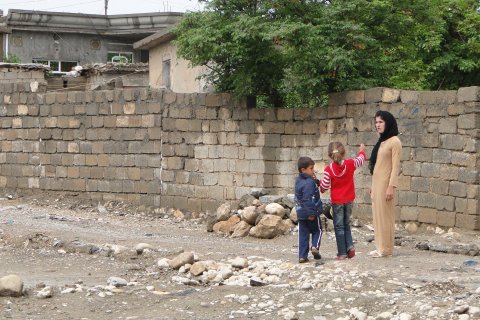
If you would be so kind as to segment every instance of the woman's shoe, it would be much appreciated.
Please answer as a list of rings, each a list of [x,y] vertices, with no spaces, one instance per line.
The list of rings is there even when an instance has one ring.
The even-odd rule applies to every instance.
[[[392,254],[387,255],[383,255],[378,252],[377,250],[374,250],[370,252],[369,251],[368,256],[374,258],[379,258],[392,257]]]
[[[343,260],[347,259],[347,256],[337,256],[336,255],[335,260]]]
[[[355,248],[352,248],[348,250],[347,253],[347,258],[350,259],[354,257],[355,255]]]

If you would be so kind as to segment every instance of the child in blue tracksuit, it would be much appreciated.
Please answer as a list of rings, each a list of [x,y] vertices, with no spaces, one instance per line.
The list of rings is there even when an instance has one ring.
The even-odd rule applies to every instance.
[[[303,263],[308,262],[308,256],[309,248],[315,260],[321,258],[319,251],[322,233],[321,229],[320,214],[322,211],[322,203],[320,199],[320,194],[317,181],[314,170],[314,161],[308,157],[300,157],[297,163],[299,174],[295,182],[295,202],[299,229],[298,233],[299,259],[299,263]],[[310,248],[310,235],[312,235],[311,242]]]

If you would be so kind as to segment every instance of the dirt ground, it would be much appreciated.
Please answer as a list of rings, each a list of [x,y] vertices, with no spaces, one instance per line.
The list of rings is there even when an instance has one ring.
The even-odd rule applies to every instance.
[[[142,209],[119,203],[98,204],[71,196],[56,196],[49,193],[25,196],[2,194],[0,198],[0,277],[15,273],[23,279],[25,293],[24,297],[0,297],[0,319],[273,319],[480,319],[480,263],[480,257],[419,250],[415,247],[418,242],[427,241],[444,245],[461,244],[474,244],[480,247],[480,233],[461,230],[438,230],[421,226],[417,232],[410,234],[399,225],[395,257],[374,259],[366,254],[374,248],[372,241],[373,233],[367,222],[353,230],[357,255],[353,260],[335,261],[336,250],[333,232],[325,232],[321,247],[322,260],[301,264],[297,263],[297,232],[269,240],[248,237],[235,239],[208,232],[201,219],[179,220],[168,214],[147,215]],[[210,283],[188,285],[172,280],[176,276],[187,276],[176,270],[159,268],[156,263],[163,258],[172,258],[184,251],[193,251],[199,260],[211,260],[226,263],[237,257],[247,258],[250,263],[263,260],[282,271],[275,283],[259,286],[245,286]],[[109,277],[119,277],[129,282],[128,286],[112,289],[105,288]],[[118,254],[96,250],[107,245],[129,248]],[[38,298],[37,294],[45,285],[52,288],[54,296],[44,299]],[[133,248],[140,243],[146,243],[156,248],[138,255]]]

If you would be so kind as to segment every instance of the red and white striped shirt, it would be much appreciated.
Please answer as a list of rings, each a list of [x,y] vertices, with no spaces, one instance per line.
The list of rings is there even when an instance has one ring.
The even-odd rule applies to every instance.
[[[341,165],[333,162],[325,168],[322,181],[320,183],[320,188],[322,193],[331,188],[331,200],[332,204],[342,204],[351,202],[355,199],[354,172],[357,168],[361,167],[366,159],[365,151],[360,151],[356,158],[342,161]]]

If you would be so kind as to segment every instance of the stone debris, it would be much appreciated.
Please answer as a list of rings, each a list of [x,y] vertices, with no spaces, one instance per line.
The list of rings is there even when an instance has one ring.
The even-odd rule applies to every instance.
[[[436,243],[428,241],[424,241],[416,243],[415,247],[420,250],[428,250],[432,251],[453,254],[459,254],[472,256],[476,256],[480,255],[480,249],[477,245],[473,244],[460,244],[462,243],[452,244]]]
[[[107,284],[118,288],[119,287],[127,286],[128,283],[125,279],[117,277],[111,277],[107,279]]]
[[[22,236],[22,244],[15,247],[8,243],[10,235],[0,231],[0,250],[15,248],[32,254],[36,253],[52,259],[52,272],[58,272],[60,280],[67,257],[74,257],[77,262],[87,258],[87,265],[102,263],[96,267],[106,271],[112,266],[118,266],[95,284],[86,285],[81,280],[68,284],[54,285],[43,279],[34,279],[38,284],[33,289],[18,289],[23,298],[0,301],[0,318],[15,318],[11,305],[19,304],[23,308],[34,303],[31,299],[54,299],[36,303],[57,313],[53,318],[69,318],[62,308],[69,310],[74,301],[85,300],[91,309],[98,308],[110,318],[139,319],[143,317],[132,313],[119,314],[137,297],[145,308],[154,305],[163,311],[175,310],[175,318],[201,318],[210,313],[223,319],[272,319],[361,320],[389,319],[393,320],[434,319],[445,320],[480,319],[478,273],[478,259],[470,258],[476,249],[475,244],[458,242],[459,236],[452,230],[441,232],[434,228],[426,230],[431,234],[423,235],[426,226],[415,223],[416,232],[409,231],[407,225],[397,225],[396,245],[410,247],[397,250],[401,253],[392,259],[378,260],[379,268],[363,269],[362,252],[371,234],[368,227],[359,223],[353,229],[355,241],[363,243],[357,247],[358,258],[344,261],[334,261],[328,251],[320,263],[314,261],[304,264],[296,263],[296,246],[288,241],[296,241],[295,237],[279,239],[272,245],[270,240],[239,239],[225,239],[218,235],[204,233],[206,250],[198,253],[187,247],[161,248],[159,238],[165,236],[159,231],[144,230],[140,222],[150,219],[140,214],[135,230],[141,237],[124,246],[112,242],[127,243],[124,239],[109,239],[107,244],[90,244],[78,239],[72,241],[58,238],[47,232],[28,232],[28,237]],[[277,202],[285,211],[284,216],[268,213],[265,204],[246,196],[244,208],[224,210],[230,215],[223,223],[237,221],[232,228],[231,238],[241,224],[249,230],[270,220],[282,232],[289,222],[287,234],[295,230],[294,211],[289,208],[283,198]],[[462,254],[470,257],[451,256],[445,262],[436,266],[425,265],[430,270],[435,270],[434,276],[413,270],[408,262],[418,254],[424,257],[430,253],[414,252],[415,248],[432,251],[432,257],[444,252]],[[187,229],[192,226],[193,213],[177,213],[167,209],[158,211],[161,222]],[[51,214],[38,219],[50,223],[82,224],[83,220]],[[245,255],[245,250],[236,250],[235,244],[240,246],[249,245],[255,253]],[[324,232],[324,241],[334,242],[333,232]],[[173,240],[186,245],[192,240],[186,236]],[[97,281],[93,269],[88,271],[90,281]],[[95,317],[86,310],[82,315],[86,320]],[[281,259],[265,257],[267,250],[272,253],[270,257],[289,256]],[[107,215],[123,216],[108,208]],[[225,251],[222,245],[228,243],[233,250]],[[8,233],[15,226],[4,226]],[[35,318],[33,314],[22,318]],[[0,277],[0,293],[3,284]],[[164,215],[168,216],[168,221],[163,220]],[[166,239],[172,240],[170,233]],[[202,224],[196,230],[201,231]]]
[[[40,299],[44,299],[51,298],[53,295],[53,291],[51,287],[49,286],[44,287],[44,288],[37,292],[36,297]]]

